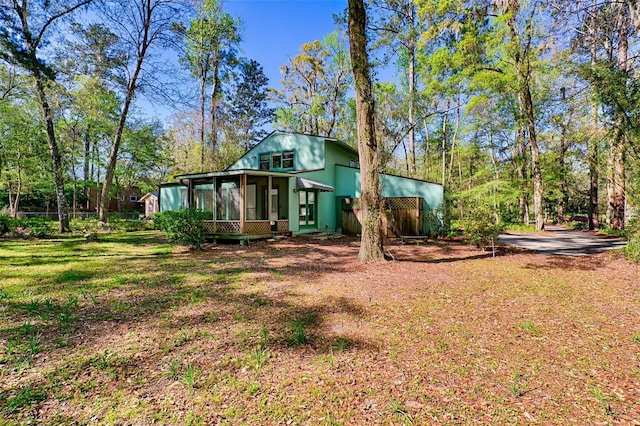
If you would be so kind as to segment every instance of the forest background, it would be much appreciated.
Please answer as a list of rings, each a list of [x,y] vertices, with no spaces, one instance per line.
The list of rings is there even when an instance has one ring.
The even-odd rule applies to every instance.
[[[104,200],[132,185],[151,192],[177,174],[224,169],[274,128],[337,138],[356,146],[355,104],[345,14],[334,15],[335,31],[305,43],[280,67],[281,81],[275,88],[260,63],[241,54],[244,24],[218,1],[144,0],[2,1],[0,20],[0,202],[13,217],[21,210],[58,210],[61,231],[68,230],[68,219],[85,208],[92,188],[104,194],[100,218],[107,219]],[[544,223],[582,214],[589,228],[623,229],[636,214],[640,191],[638,176],[640,91],[638,43],[639,7],[636,1],[555,1],[371,0],[366,3],[375,97],[377,139],[384,146],[380,171],[443,183],[448,196],[447,218],[457,221],[481,207],[490,209],[501,222],[531,224],[542,230]]]

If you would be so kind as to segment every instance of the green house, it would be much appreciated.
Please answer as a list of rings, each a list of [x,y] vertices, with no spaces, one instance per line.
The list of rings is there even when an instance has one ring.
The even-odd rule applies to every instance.
[[[160,185],[159,198],[160,211],[176,210],[189,207],[194,207],[212,214],[210,220],[205,221],[205,225],[211,234],[223,236],[235,235],[256,236],[278,233],[289,233],[296,234],[321,231],[342,231],[343,223],[360,195],[360,181],[357,150],[336,139],[289,132],[275,131],[246,153],[240,159],[223,171],[217,172],[188,174],[177,176],[175,182]],[[414,233],[424,233],[429,229],[424,212],[433,211],[443,203],[443,186],[429,182],[397,176],[381,174],[382,196],[391,199],[409,198],[416,201],[416,211],[421,213]]]

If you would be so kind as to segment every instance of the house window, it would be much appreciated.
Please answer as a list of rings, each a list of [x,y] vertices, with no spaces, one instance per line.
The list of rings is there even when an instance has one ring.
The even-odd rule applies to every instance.
[[[354,168],[356,167],[356,160],[353,158],[349,158],[349,167]]]
[[[260,154],[259,159],[259,169],[262,170],[269,170],[270,168],[270,156],[267,152],[267,154]]]
[[[134,195],[133,195],[129,197],[129,201],[132,203],[136,203],[138,201],[138,197]]]
[[[301,227],[316,227],[316,191],[307,191],[301,190],[299,193],[299,219]]]
[[[282,168],[287,169],[289,169],[294,167],[294,151],[284,151],[283,153]]]
[[[282,168],[282,154],[280,153],[273,153],[272,156],[271,161],[272,159],[272,167],[273,169],[277,169]]]

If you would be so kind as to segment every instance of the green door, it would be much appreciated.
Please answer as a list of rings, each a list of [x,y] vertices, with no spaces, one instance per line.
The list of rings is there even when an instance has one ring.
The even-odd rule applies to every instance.
[[[309,228],[317,228],[317,191],[313,190],[300,190],[299,195],[299,217],[300,227]]]

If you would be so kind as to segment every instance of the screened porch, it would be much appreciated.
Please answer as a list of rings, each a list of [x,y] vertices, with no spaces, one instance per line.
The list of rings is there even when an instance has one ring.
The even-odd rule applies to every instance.
[[[228,234],[263,235],[289,232],[289,176],[259,172],[236,174],[210,174],[189,178],[189,185],[191,189],[191,206],[210,214],[212,219],[203,221],[209,234]]]

